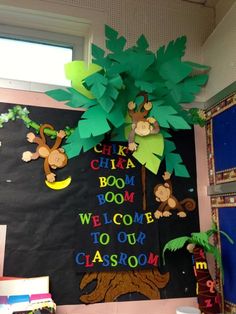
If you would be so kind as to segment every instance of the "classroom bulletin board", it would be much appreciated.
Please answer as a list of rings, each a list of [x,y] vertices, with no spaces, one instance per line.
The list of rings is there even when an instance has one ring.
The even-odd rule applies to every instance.
[[[236,127],[235,123],[236,113],[236,94],[233,92],[218,103],[207,113],[208,117],[208,121],[206,127],[208,160],[210,185],[216,185],[228,183],[236,181],[236,168],[235,151],[236,143],[235,139]],[[220,285],[223,292],[225,311],[230,313],[235,312],[236,306],[236,301],[235,297],[236,293],[236,288],[235,284],[236,280],[236,276],[234,264],[235,258],[235,238],[236,230],[235,226],[236,212],[236,197],[235,193],[222,193],[211,197],[212,214],[218,224],[219,230],[223,230],[225,232],[234,240],[234,244],[229,243],[224,237],[220,237],[220,246],[224,271],[224,282],[219,282]]]
[[[171,216],[157,219],[154,214],[159,206],[154,196],[154,186],[163,183],[164,166],[162,166],[156,176],[146,169],[144,174],[142,167],[128,151],[125,142],[114,142],[108,137],[96,147],[69,160],[67,166],[57,171],[57,178],[66,187],[59,190],[53,189],[45,184],[45,176],[43,170],[43,159],[32,160],[26,164],[21,157],[23,152],[35,150],[36,144],[27,142],[27,135],[30,131],[21,120],[5,122],[0,131],[0,161],[1,165],[0,214],[1,224],[7,224],[7,232],[4,271],[4,276],[30,277],[50,275],[50,291],[57,305],[70,304],[173,298],[195,296],[195,280],[192,267],[191,255],[184,249],[174,253],[166,254],[166,263],[164,267],[161,255],[164,245],[170,240],[179,236],[188,235],[199,230],[196,181],[194,135],[192,130],[177,131],[173,136],[177,147],[191,176],[187,178],[171,176],[171,182],[174,196],[181,202],[188,198],[193,199],[196,205],[191,211],[186,210],[186,216],[181,218],[175,210]],[[48,123],[54,126],[57,130],[64,129],[66,125],[75,126],[81,114],[79,111],[43,108],[28,106],[27,110],[31,119],[41,124]],[[2,114],[15,106],[14,105],[1,103],[0,108]],[[46,138],[50,147],[54,146],[55,138]]]

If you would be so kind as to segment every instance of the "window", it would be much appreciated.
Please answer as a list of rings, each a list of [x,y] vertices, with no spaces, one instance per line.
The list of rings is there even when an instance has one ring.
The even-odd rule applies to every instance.
[[[28,41],[34,41],[40,43],[46,43],[52,45],[69,48],[73,48],[73,60],[84,60],[91,63],[91,44],[92,42],[100,46],[104,44],[104,22],[106,19],[106,15],[103,10],[97,9],[76,8],[72,5],[65,6],[65,3],[61,3],[53,1],[20,1],[12,0],[0,1],[0,37],[18,39]],[[0,87],[43,92],[57,87],[57,86],[1,78],[1,67],[0,70]],[[1,50],[0,57],[1,59]]]
[[[26,90],[33,91],[43,91],[59,86],[71,86],[70,81],[66,79],[64,71],[64,65],[74,59],[84,59],[84,38],[79,36],[69,35],[33,29],[8,26],[0,24],[0,87]]]
[[[49,84],[66,86],[70,86],[70,82],[66,78],[64,74],[64,64],[72,61],[73,47],[65,47],[53,45],[51,44],[31,42],[22,40],[5,38],[0,38],[0,76],[4,79],[10,79]]]

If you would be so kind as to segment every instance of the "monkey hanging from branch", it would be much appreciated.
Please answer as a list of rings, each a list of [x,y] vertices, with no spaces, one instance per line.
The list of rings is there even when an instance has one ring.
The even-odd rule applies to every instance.
[[[44,129],[47,128],[54,130],[53,126],[49,124],[43,124],[40,128],[40,137],[35,136],[35,134],[31,132],[27,134],[27,139],[30,143],[34,143],[38,144],[35,152],[33,153],[29,151],[25,151],[22,155],[22,160],[26,162],[37,159],[40,157],[44,158],[44,170],[46,178],[48,182],[54,182],[56,175],[50,170],[53,169],[62,168],[67,165],[68,160],[67,156],[64,151],[64,149],[60,147],[62,140],[66,135],[64,131],[60,130],[57,134],[56,140],[54,144],[51,148],[47,145],[44,133]]]
[[[163,176],[162,176],[165,182],[166,183],[158,184],[154,187],[154,194],[156,198],[156,201],[161,203],[156,211],[155,210],[154,216],[158,219],[161,217],[168,217],[172,215],[172,210],[177,209],[178,211],[177,215],[182,218],[186,217],[186,210],[189,211],[193,211],[196,207],[196,203],[193,199],[189,198],[187,198],[181,201],[178,201],[176,197],[173,195],[172,184],[170,179],[171,175],[169,172],[165,172]]]
[[[135,142],[135,136],[136,134],[140,136],[146,136],[150,134],[157,134],[160,130],[160,128],[158,122],[152,117],[146,117],[151,109],[152,107],[152,103],[148,101],[148,98],[146,92],[142,92],[137,95],[139,96],[143,96],[144,100],[140,105],[137,111],[135,111],[136,106],[135,102],[132,101],[128,103],[128,113],[132,120],[132,128],[129,135],[128,140],[128,150],[133,151],[137,150],[137,145]]]

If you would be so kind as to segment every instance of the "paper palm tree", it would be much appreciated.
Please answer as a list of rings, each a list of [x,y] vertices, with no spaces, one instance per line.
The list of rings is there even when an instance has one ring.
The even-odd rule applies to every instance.
[[[162,254],[164,263],[165,265],[165,260],[164,256],[166,251],[169,250],[173,252],[184,247],[184,245],[188,243],[187,248],[188,252],[193,253],[193,264],[194,272],[197,282],[197,286],[196,293],[198,297],[198,301],[200,310],[205,314],[216,313],[220,313],[220,303],[221,298],[220,295],[215,288],[215,283],[210,274],[209,271],[205,253],[212,253],[220,269],[223,278],[223,269],[222,265],[221,256],[219,249],[210,243],[209,240],[213,235],[219,232],[226,237],[232,245],[233,241],[225,232],[217,230],[215,224],[211,229],[205,232],[191,233],[190,237],[186,236],[180,237],[172,240],[167,243],[164,248]]]
[[[159,123],[161,130],[158,134],[145,137],[141,139],[137,136],[135,140],[139,148],[133,154],[134,158],[151,172],[157,175],[161,161],[165,160],[167,171],[171,173],[174,171],[176,176],[185,177],[190,176],[179,154],[175,152],[176,147],[168,131],[186,130],[191,129],[191,125],[196,124],[203,126],[205,122],[205,118],[197,108],[186,110],[184,104],[193,102],[196,95],[207,82],[208,76],[205,72],[209,70],[207,66],[181,60],[185,53],[187,38],[182,36],[153,52],[149,50],[149,43],[142,34],[133,47],[126,48],[126,38],[119,35],[117,31],[105,25],[106,47],[108,52],[92,43],[91,49],[92,53],[92,63],[88,66],[82,61],[74,61],[66,65],[65,69],[67,78],[72,81],[72,88],[51,90],[45,94],[58,101],[63,101],[67,105],[74,108],[82,107],[86,109],[72,135],[68,137],[64,148],[68,158],[72,158],[90,149],[103,140],[108,133],[113,141],[127,141],[128,139],[125,133],[127,127],[131,129],[131,124],[127,123],[127,108],[129,101],[137,101],[136,96],[143,92],[147,94],[149,99],[152,103],[152,109],[150,115]]]

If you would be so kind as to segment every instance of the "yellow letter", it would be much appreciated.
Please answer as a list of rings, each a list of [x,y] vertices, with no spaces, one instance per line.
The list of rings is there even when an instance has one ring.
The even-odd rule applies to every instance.
[[[98,259],[98,262],[103,262],[103,260],[99,251],[97,250],[94,257],[92,262],[96,262]]]
[[[135,168],[135,166],[133,162],[132,162],[130,158],[127,160],[127,163],[126,167],[127,169],[131,167],[134,168]]]
[[[144,214],[146,216],[147,224],[154,222],[154,219],[152,217],[152,213],[150,212],[148,212]]]
[[[100,143],[98,144],[94,147],[94,151],[98,153],[102,153],[102,148],[100,151],[98,148],[99,145],[101,148],[102,144]]]
[[[107,186],[107,182],[106,177],[99,177],[100,183],[100,187],[104,187]]]
[[[118,221],[117,223],[116,217],[119,216],[122,218],[124,216],[122,214],[118,213],[114,215],[113,218],[113,222],[118,225],[121,225],[121,221],[120,224]]]
[[[127,147],[125,146],[119,145],[119,150],[117,154],[122,156],[126,156],[126,154],[124,152],[125,149],[127,152]]]
[[[207,263],[205,262],[196,262],[196,269],[200,269],[198,268],[203,269],[207,269]]]

